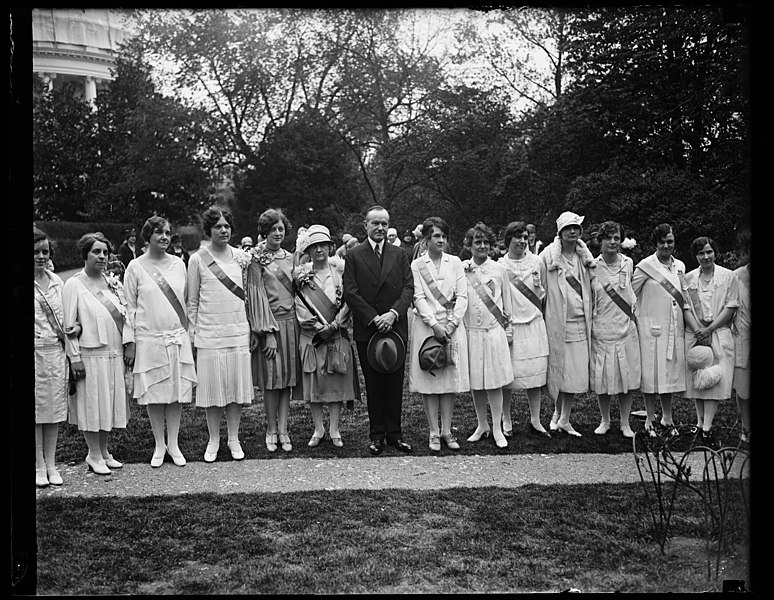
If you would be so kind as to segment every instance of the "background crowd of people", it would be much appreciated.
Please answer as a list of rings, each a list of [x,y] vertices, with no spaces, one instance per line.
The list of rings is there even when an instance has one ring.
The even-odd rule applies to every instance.
[[[491,436],[498,447],[506,449],[513,430],[511,403],[514,390],[525,390],[532,434],[546,437],[560,432],[580,437],[571,420],[575,394],[596,393],[601,421],[593,434],[606,435],[611,428],[611,403],[617,396],[621,436],[634,437],[629,421],[634,391],[642,391],[646,409],[645,431],[677,434],[672,415],[673,394],[681,393],[695,404],[697,434],[713,444],[713,420],[720,404],[736,394],[744,443],[750,439],[750,263],[732,271],[715,263],[720,249],[710,237],[698,237],[690,246],[699,266],[686,274],[685,264],[674,256],[675,233],[669,224],[658,225],[651,234],[655,252],[636,263],[621,251],[626,235],[623,225],[608,220],[595,229],[595,252],[583,240],[583,217],[567,210],[557,217],[555,238],[543,246],[531,223],[509,222],[500,240],[486,224],[477,223],[466,232],[460,255],[450,254],[448,223],[435,216],[399,237],[387,210],[377,204],[363,216],[364,240],[344,233],[338,246],[324,223],[298,229],[294,252],[282,248],[292,225],[280,209],[268,209],[257,217],[257,241],[245,236],[238,247],[230,245],[235,223],[229,209],[213,206],[201,216],[209,244],[188,255],[165,217],[150,216],[139,232],[128,230],[117,252],[101,232],[87,233],[78,242],[84,268],[65,282],[51,270],[52,247],[46,233],[34,227],[36,485],[63,485],[54,460],[59,424],[69,419],[82,432],[87,448],[86,465],[99,475],[123,466],[108,450],[110,431],[127,427],[130,397],[147,409],[155,444],[150,466],[160,468],[167,453],[176,466],[187,464],[178,442],[183,404],[204,408],[210,438],[202,453],[206,463],[217,460],[224,414],[229,452],[235,461],[244,458],[239,432],[242,408],[251,404],[257,388],[262,394],[266,419],[265,448],[270,452],[294,450],[287,424],[292,399],[302,400],[309,408],[315,431],[306,445],[316,448],[326,437],[325,406],[329,421],[327,434],[333,446],[342,447],[340,411],[361,397],[358,363],[364,379],[369,421],[367,452],[379,456],[387,445],[411,454],[401,423],[404,381],[408,369],[408,389],[421,397],[427,419],[429,450],[460,449],[452,424],[455,403],[463,392],[471,393],[477,419],[469,444]],[[555,406],[547,431],[539,419],[543,390]],[[662,418],[656,423],[656,403],[660,402]]]

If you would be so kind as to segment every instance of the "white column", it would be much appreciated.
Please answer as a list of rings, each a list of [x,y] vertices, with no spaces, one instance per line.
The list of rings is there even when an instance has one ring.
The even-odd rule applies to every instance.
[[[53,91],[53,87],[54,85],[53,81],[57,75],[54,73],[41,73],[41,78],[46,88],[46,91],[49,92]]]
[[[86,76],[84,83],[84,100],[88,103],[94,107],[96,98],[96,82],[93,76]]]

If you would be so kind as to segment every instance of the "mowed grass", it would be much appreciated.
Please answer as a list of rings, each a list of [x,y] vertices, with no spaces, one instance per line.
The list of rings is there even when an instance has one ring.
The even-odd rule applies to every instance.
[[[492,437],[471,444],[465,440],[475,430],[477,421],[470,393],[459,394],[456,399],[452,427],[461,447],[456,453],[467,455],[546,453],[620,453],[632,451],[632,440],[621,436],[618,404],[614,399],[611,409],[611,428],[606,436],[593,434],[601,419],[596,396],[592,393],[576,395],[571,418],[573,425],[584,437],[577,438],[558,432],[550,439],[531,433],[529,425],[529,409],[524,391],[513,391],[511,411],[515,431],[507,449],[497,449]],[[315,448],[308,448],[307,443],[315,430],[308,405],[298,400],[291,401],[288,431],[293,443],[293,451],[269,453],[265,446],[266,421],[262,393],[257,391],[252,405],[243,409],[240,430],[240,440],[247,459],[261,458],[274,459],[297,457],[331,458],[368,456],[369,426],[365,392],[361,401],[356,401],[352,410],[342,410],[340,425],[344,448],[335,448],[328,437]],[[149,462],[153,453],[154,443],[146,408],[139,406],[133,398],[130,402],[131,416],[126,430],[113,430],[110,436],[110,450],[117,459],[129,463]],[[420,395],[411,392],[404,386],[402,424],[404,440],[413,446],[416,455],[429,455],[427,420]],[[179,439],[181,449],[188,461],[201,461],[209,438],[204,410],[188,403],[183,409]],[[74,425],[62,424],[58,441],[57,462],[74,465],[84,461],[87,449],[83,436]],[[672,402],[675,424],[693,425],[697,421],[693,402],[676,394]],[[726,428],[739,427],[735,400],[721,402],[715,424]],[[553,403],[544,392],[541,407],[541,422],[547,430],[554,408]],[[218,460],[231,460],[226,443],[225,417],[221,423],[221,443]],[[642,395],[635,391],[632,410],[644,410]],[[634,431],[642,431],[644,420],[631,416],[630,423]],[[442,454],[455,453],[442,445]],[[325,410],[326,431],[328,426],[328,414]]]
[[[708,572],[705,511],[697,494],[680,491],[664,556],[653,536],[649,510],[641,485],[596,485],[530,486],[514,489],[490,487],[424,491],[384,490],[299,492],[276,494],[206,494],[136,498],[59,498],[54,494],[37,497],[37,594],[44,595],[480,593],[556,592],[573,588],[586,592],[690,592],[721,591],[724,579],[743,579],[750,590],[749,534],[745,517],[733,518],[734,528],[719,571]],[[515,434],[507,449],[498,449],[490,438],[474,444],[465,441],[477,424],[470,393],[458,395],[453,422],[463,455],[499,455],[513,453],[632,453],[632,441],[620,436],[617,403],[612,406],[612,428],[606,436],[593,435],[600,418],[595,394],[577,395],[571,420],[583,438],[557,434],[548,439],[529,433],[529,413],[524,392],[513,392],[512,414]],[[307,405],[292,401],[289,428],[295,449],[290,453],[269,453],[264,447],[265,415],[259,391],[252,406],[243,410],[240,439],[247,459],[282,460],[293,457],[367,457],[368,419],[365,399],[342,413],[343,448],[334,448],[328,438],[316,448],[306,447],[314,425]],[[154,447],[147,411],[132,400],[129,427],[112,432],[110,447],[115,457],[127,463],[147,463]],[[404,389],[403,432],[417,455],[429,455],[426,418],[420,397]],[[201,461],[208,437],[204,411],[191,405],[184,407],[180,437],[182,449],[189,461]],[[60,427],[57,463],[81,464],[86,454],[85,441],[74,425]],[[693,403],[676,395],[674,405],[675,423],[695,424]],[[738,428],[735,402],[722,402],[716,424]],[[542,422],[547,429],[554,405],[543,395]],[[219,460],[229,461],[223,422]],[[640,394],[635,394],[633,410],[645,409]],[[642,430],[642,420],[632,417],[634,431]]]
[[[47,497],[38,504],[38,595],[469,593],[558,592],[574,588],[584,592],[626,592],[655,593],[720,591],[724,579],[740,579],[750,586],[747,540],[739,525],[725,535],[730,541],[718,578],[708,573],[701,504],[695,494],[682,493],[673,518],[673,535],[663,556],[648,532],[641,490],[635,485],[529,486],[516,489],[486,488],[430,491],[343,491],[132,498],[73,499]]]

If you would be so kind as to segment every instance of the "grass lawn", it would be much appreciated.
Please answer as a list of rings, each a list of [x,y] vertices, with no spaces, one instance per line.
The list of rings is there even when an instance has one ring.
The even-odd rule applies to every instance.
[[[575,438],[560,432],[547,439],[529,432],[529,412],[525,393],[512,392],[512,414],[514,433],[507,449],[498,449],[491,438],[470,444],[465,440],[476,429],[476,417],[470,393],[458,394],[453,420],[453,430],[461,445],[460,454],[543,453],[619,453],[632,451],[632,441],[620,435],[617,402],[613,401],[611,409],[612,426],[607,435],[600,436],[593,433],[601,419],[595,394],[577,395],[570,420],[583,437]],[[262,396],[258,391],[253,404],[243,410],[240,428],[240,438],[246,458],[320,457],[325,458],[370,456],[367,451],[369,427],[365,397],[354,405],[354,410],[342,410],[340,427],[345,447],[336,449],[328,438],[315,448],[308,448],[307,443],[314,430],[311,414],[307,405],[300,401],[292,401],[289,420],[289,432],[295,449],[290,453],[268,453],[264,443],[266,428]],[[149,462],[155,446],[146,409],[131,399],[131,416],[126,430],[115,430],[110,436],[110,450],[117,459],[127,463]],[[416,455],[429,455],[427,422],[420,395],[404,390],[402,426],[404,439],[413,446]],[[180,447],[188,461],[202,461],[209,435],[203,410],[191,405],[184,405],[180,436]],[[82,435],[73,424],[60,427],[56,462],[68,464],[82,463],[88,451]],[[673,405],[675,423],[690,425],[696,422],[695,410],[692,402],[675,394]],[[733,427],[738,418],[735,401],[721,403],[715,423],[727,427]],[[547,430],[553,410],[553,403],[543,394],[541,422]],[[225,417],[221,425],[221,446],[218,460],[230,460],[226,439]],[[640,394],[636,392],[632,410],[644,410],[644,403]],[[643,430],[643,420],[632,416],[630,423],[635,431]],[[443,445],[442,454],[452,453]],[[325,412],[326,429],[328,416]]]
[[[708,572],[704,510],[696,494],[681,492],[664,555],[654,539],[641,485],[606,485],[528,486],[512,490],[490,487],[427,491],[325,491],[272,494],[208,494],[107,499],[42,497],[37,500],[37,593],[41,595],[280,594],[559,592],[572,588],[587,592],[690,592],[721,591],[724,580],[744,580],[750,589],[749,536],[742,519],[733,519],[734,531],[719,571]],[[453,421],[463,454],[556,453],[631,453],[633,444],[618,432],[617,403],[612,408],[613,427],[606,436],[593,435],[600,418],[595,395],[576,396],[572,420],[582,439],[556,433],[551,440],[528,433],[528,407],[524,393],[514,393],[512,410],[515,432],[507,449],[499,450],[491,439],[474,444],[465,441],[477,424],[470,394],[459,395]],[[305,445],[313,431],[312,417],[303,402],[292,402],[289,428],[295,451],[268,453],[264,447],[265,422],[261,395],[243,413],[240,438],[247,458],[282,460],[289,457],[367,457],[368,421],[365,400],[342,412],[343,448],[334,448],[328,439],[313,450]],[[146,410],[132,401],[129,427],[111,434],[111,452],[123,462],[149,462],[154,442]],[[189,461],[201,461],[208,437],[204,411],[187,405],[182,415],[181,448]],[[427,425],[420,397],[404,392],[403,435],[419,455],[428,455]],[[75,426],[62,425],[56,461],[67,464],[83,463],[87,445]],[[695,424],[694,406],[678,396],[674,399],[675,423]],[[731,428],[738,418],[734,402],[722,403],[716,423]],[[547,427],[554,407],[544,395],[542,422]],[[220,460],[229,460],[223,421]],[[640,395],[636,394],[633,410],[645,409]],[[642,430],[642,420],[632,417],[633,429]]]
[[[51,496],[38,504],[38,595],[50,595],[446,593],[557,592],[573,588],[586,592],[692,592],[721,591],[723,579],[750,581],[745,533],[737,530],[723,561],[719,577],[708,577],[701,504],[695,496],[685,493],[673,518],[673,536],[662,555],[646,530],[641,490],[637,485],[529,486],[516,489],[486,488],[433,491],[336,491],[277,494],[246,494],[96,499],[61,499]]]

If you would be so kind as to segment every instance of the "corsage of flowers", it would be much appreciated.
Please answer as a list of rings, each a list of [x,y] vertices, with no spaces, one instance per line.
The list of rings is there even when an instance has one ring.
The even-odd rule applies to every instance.
[[[248,267],[252,260],[252,254],[241,249],[233,249],[234,257],[235,260],[243,270]]]
[[[275,257],[274,253],[267,250],[265,245],[261,245],[252,249],[251,252],[252,257],[256,258],[261,266],[267,266],[273,261]]]
[[[627,250],[634,248],[637,244],[636,240],[634,238],[630,238],[626,237],[621,243],[621,248]]]
[[[311,264],[301,264],[294,271],[294,282],[299,289],[303,288],[305,285],[312,289],[316,289],[313,281],[314,275]]]
[[[121,311],[122,315],[125,315],[127,302],[123,291],[123,287],[118,276],[111,272],[104,272],[103,274],[109,289],[119,300],[121,307]]]

